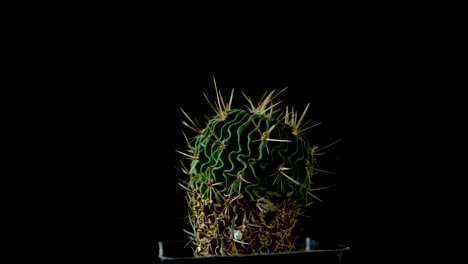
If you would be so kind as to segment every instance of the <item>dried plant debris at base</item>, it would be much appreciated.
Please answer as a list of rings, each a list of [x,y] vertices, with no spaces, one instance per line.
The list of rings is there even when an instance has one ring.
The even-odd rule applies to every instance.
[[[298,216],[302,213],[302,207],[297,206],[288,199],[284,199],[283,201],[273,208],[271,207],[265,210],[262,204],[267,200],[248,201],[231,198],[226,199],[223,203],[216,203],[206,199],[204,196],[197,192],[193,192],[190,200],[192,225],[197,230],[192,240],[195,250],[196,256],[249,254],[287,252],[294,250],[296,238],[296,224]]]

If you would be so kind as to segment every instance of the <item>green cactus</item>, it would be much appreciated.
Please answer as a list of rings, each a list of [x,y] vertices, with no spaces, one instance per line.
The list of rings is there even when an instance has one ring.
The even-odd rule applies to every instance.
[[[189,218],[193,231],[185,231],[191,235],[195,255],[200,256],[287,252],[293,250],[300,228],[298,224],[306,206],[310,205],[311,199],[318,199],[312,192],[317,189],[312,176],[318,172],[316,156],[320,150],[315,146],[311,146],[302,131],[314,126],[305,127],[308,122],[303,122],[309,104],[300,116],[293,108],[280,113],[274,109],[279,103],[272,102],[284,89],[277,94],[267,91],[256,107],[250,98],[244,94],[250,106],[246,109],[235,109],[231,107],[234,91],[232,90],[229,102],[224,102],[215,82],[216,100],[210,104],[216,113],[202,129],[182,110],[187,120],[182,123],[198,134],[190,139],[186,138],[189,148],[187,152],[179,152],[188,158],[188,162],[181,161],[181,171],[189,177],[180,185],[187,191],[187,202],[189,206]]]

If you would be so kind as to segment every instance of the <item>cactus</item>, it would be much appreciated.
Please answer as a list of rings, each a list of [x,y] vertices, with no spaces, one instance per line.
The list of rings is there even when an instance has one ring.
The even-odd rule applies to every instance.
[[[181,109],[186,119],[182,123],[192,131],[196,132],[195,137],[189,138],[184,134],[189,147],[186,152],[177,151],[188,160],[181,160],[180,170],[187,176],[180,184],[187,192],[188,216],[192,231],[183,230],[190,235],[190,240],[194,246],[194,256],[203,256],[247,254],[288,252],[293,250],[301,229],[299,224],[305,209],[314,199],[321,200],[312,192],[323,188],[317,188],[313,176],[319,171],[316,158],[320,149],[310,144],[302,132],[316,125],[306,127],[304,120],[309,104],[300,116],[294,109],[286,107],[282,113],[275,109],[279,103],[273,102],[285,88],[278,93],[267,91],[256,106],[250,98],[243,94],[250,105],[244,109],[231,108],[234,90],[232,90],[229,101],[225,102],[215,83],[216,99],[212,102],[206,98],[208,102],[215,111],[215,115],[208,120],[206,126],[202,128]]]

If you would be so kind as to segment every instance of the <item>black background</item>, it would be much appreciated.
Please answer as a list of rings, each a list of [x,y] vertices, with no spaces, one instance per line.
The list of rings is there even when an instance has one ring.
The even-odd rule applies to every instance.
[[[181,133],[183,117],[180,108],[203,121],[203,114],[213,113],[202,93],[213,99],[215,77],[219,89],[227,97],[233,87],[240,108],[246,104],[240,91],[257,99],[266,90],[288,88],[281,96],[287,104],[303,110],[307,103],[311,103],[307,116],[314,122],[323,122],[320,126],[310,131],[318,145],[324,145],[338,139],[342,139],[330,152],[329,169],[336,172],[337,189],[324,195],[327,205],[318,209],[321,214],[309,219],[306,229],[312,236],[336,241],[353,247],[356,256],[361,249],[375,246],[368,236],[375,234],[368,229],[382,208],[370,206],[377,196],[369,198],[370,193],[380,191],[371,185],[376,177],[382,177],[383,168],[371,171],[378,167],[379,155],[371,150],[386,144],[378,136],[381,132],[379,114],[372,106],[381,104],[385,96],[388,77],[371,56],[361,57],[362,49],[349,51],[349,46],[326,42],[311,50],[304,49],[279,52],[272,47],[239,43],[243,48],[200,49],[183,45],[168,50],[166,46],[150,48],[125,54],[125,58],[114,56],[104,49],[102,58],[83,70],[79,91],[86,91],[77,98],[83,99],[77,106],[77,116],[82,118],[77,148],[82,150],[79,161],[82,179],[91,215],[86,221],[101,238],[95,247],[98,252],[103,245],[116,245],[110,247],[113,256],[128,255],[132,258],[154,260],[153,243],[160,240],[186,239],[184,229],[186,211],[176,181],[178,164],[176,150],[184,150],[185,143]],[[379,75],[384,80],[375,81]],[[377,88],[379,82],[384,88]]]
[[[309,131],[314,143],[322,146],[337,139],[342,140],[330,150],[328,162],[324,167],[336,172],[336,189],[322,194],[327,203],[317,209],[319,214],[307,220],[306,230],[311,236],[334,241],[351,246],[359,255],[359,249],[373,244],[366,237],[371,219],[380,209],[367,206],[374,200],[367,197],[370,192],[380,192],[372,187],[372,178],[369,171],[377,166],[374,162],[380,158],[368,148],[377,147],[382,141],[373,141],[380,132],[376,114],[372,109],[372,104],[381,104],[374,94],[373,80],[382,72],[368,59],[341,51],[339,46],[316,53],[278,54],[267,48],[255,47],[246,56],[235,49],[222,52],[207,50],[176,51],[162,60],[157,56],[152,56],[146,61],[145,54],[114,72],[108,72],[112,85],[97,94],[100,119],[92,118],[102,130],[97,141],[101,148],[104,168],[99,178],[105,177],[101,187],[106,198],[105,208],[111,208],[109,222],[118,238],[122,227],[132,239],[122,235],[120,240],[126,251],[130,248],[136,249],[136,256],[156,257],[151,245],[158,240],[187,239],[184,232],[186,211],[180,189],[176,183],[178,162],[175,150],[185,150],[185,142],[181,133],[183,117],[180,108],[203,122],[203,114],[213,114],[203,95],[214,98],[214,77],[219,88],[226,97],[234,87],[239,108],[247,104],[240,91],[257,99],[266,90],[288,88],[281,96],[288,105],[304,109],[307,103],[311,103],[307,116],[313,123],[322,122],[320,126]],[[375,171],[375,177],[382,177],[379,171]]]
[[[456,182],[463,177],[463,169],[457,170],[463,148],[464,100],[461,74],[463,65],[459,17],[436,6],[404,6],[334,5],[326,8],[278,5],[251,6],[183,4],[177,2],[174,6],[138,7],[134,10],[128,5],[85,6],[32,8],[22,7],[8,22],[10,35],[6,39],[4,76],[10,79],[4,83],[5,121],[4,131],[13,131],[12,139],[4,137],[14,147],[6,156],[15,160],[12,178],[5,172],[5,179],[13,179],[15,184],[5,184],[5,189],[16,192],[6,197],[20,226],[12,229],[16,237],[25,242],[18,256],[37,256],[29,252],[35,249],[48,258],[58,256],[63,262],[80,260],[106,263],[125,260],[129,263],[150,263],[155,259],[150,242],[184,237],[180,224],[186,209],[180,204],[176,182],[177,150],[182,146],[180,106],[195,116],[210,111],[202,92],[213,98],[213,76],[225,96],[232,87],[241,100],[240,90],[254,97],[266,90],[288,88],[282,96],[288,104],[303,107],[310,102],[309,117],[315,122],[322,122],[314,139],[327,141],[342,138],[330,154],[330,167],[336,169],[337,188],[327,196],[328,202],[308,225],[311,234],[332,239],[351,246],[355,263],[397,263],[428,258],[453,256],[455,243],[449,235],[461,236],[457,221],[463,218],[453,213],[464,212],[458,204],[465,185]]]
[[[417,238],[419,222],[412,217],[422,198],[414,188],[422,176],[416,159],[425,149],[419,149],[418,126],[426,121],[427,115],[421,111],[421,93],[412,93],[414,88],[419,89],[435,78],[420,65],[431,62],[422,53],[418,42],[411,42],[411,36],[392,38],[377,29],[356,24],[342,24],[321,30],[319,26],[304,27],[293,35],[288,29],[252,30],[248,33],[218,30],[215,35],[210,27],[191,28],[187,26],[167,29],[163,26],[148,32],[144,29],[119,27],[113,32],[94,30],[84,38],[71,38],[72,44],[54,61],[53,84],[58,89],[48,94],[54,103],[53,111],[60,128],[54,135],[63,139],[59,146],[72,154],[60,157],[63,171],[71,174],[61,192],[72,199],[65,207],[77,223],[67,229],[75,235],[88,237],[86,251],[104,253],[102,257],[127,257],[149,263],[155,258],[151,242],[186,238],[182,231],[186,209],[181,201],[180,190],[176,183],[178,160],[175,150],[184,150],[180,108],[203,121],[203,114],[213,113],[202,93],[214,98],[213,77],[226,98],[233,87],[240,107],[246,103],[240,91],[257,99],[266,90],[288,88],[280,97],[289,105],[304,109],[307,103],[311,104],[307,116],[314,122],[323,122],[318,128],[309,131],[320,146],[338,139],[342,139],[330,152],[328,164],[336,173],[337,188],[325,195],[329,203],[318,210],[323,214],[314,216],[306,228],[311,235],[336,241],[351,246],[355,259],[371,260],[382,255],[395,255],[394,247],[405,248],[417,245],[423,238]],[[410,227],[413,233],[404,232]]]

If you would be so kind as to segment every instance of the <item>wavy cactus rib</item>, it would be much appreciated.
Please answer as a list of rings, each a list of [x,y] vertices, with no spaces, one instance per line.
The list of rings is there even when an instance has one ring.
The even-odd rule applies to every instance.
[[[318,199],[312,193],[314,184],[312,178],[316,170],[316,147],[311,147],[303,132],[307,123],[303,121],[308,105],[300,117],[293,109],[278,113],[275,107],[280,103],[273,103],[276,97],[275,90],[265,94],[256,107],[250,98],[244,95],[250,106],[245,109],[232,108],[233,89],[229,102],[225,103],[215,83],[216,100],[209,103],[216,113],[202,129],[184,112],[188,122],[182,122],[197,134],[191,141],[186,137],[189,147],[189,169],[184,166],[183,172],[189,176],[188,183],[184,188],[188,191],[189,216],[193,231],[192,241],[196,246],[195,255],[215,255],[288,251],[294,247],[294,233],[296,222],[303,209],[309,202],[310,197]]]
[[[211,120],[202,135],[197,136],[194,146],[197,159],[192,161],[190,171],[191,177],[190,186],[195,189],[199,189],[202,193],[209,193],[219,202],[223,199],[219,194],[231,192],[239,194],[245,192],[253,199],[258,199],[266,196],[287,197],[291,196],[300,197],[303,201],[311,187],[311,178],[315,161],[312,150],[307,141],[301,134],[294,135],[290,126],[279,121],[261,114],[253,114],[245,110],[234,109],[227,112],[227,119],[215,118]],[[208,187],[217,183],[212,192]]]

